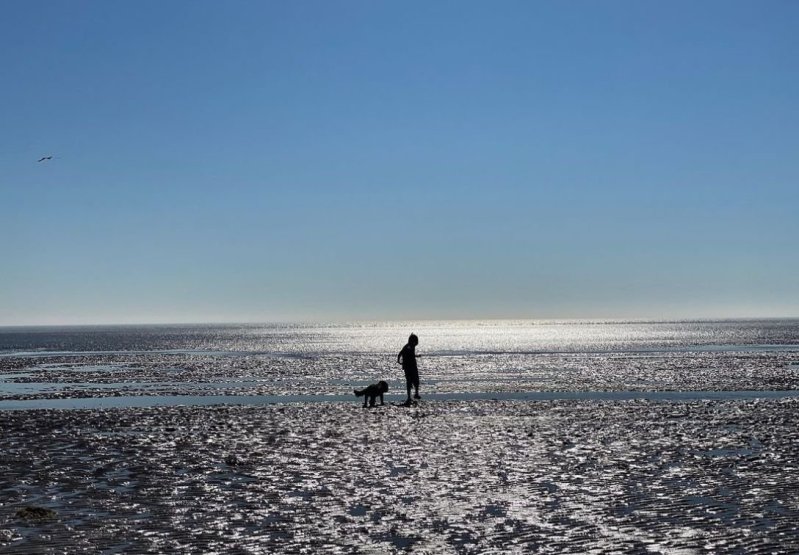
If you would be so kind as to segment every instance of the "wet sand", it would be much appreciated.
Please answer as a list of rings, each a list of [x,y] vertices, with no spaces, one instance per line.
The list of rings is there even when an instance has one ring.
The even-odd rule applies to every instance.
[[[233,553],[405,552],[464,553],[708,552],[786,553],[799,551],[799,399],[693,400],[424,401],[416,408],[389,406],[369,410],[345,403],[218,407],[160,407],[116,409],[0,411],[0,553],[228,552]],[[21,511],[37,506],[54,512]]]
[[[54,399],[109,398],[120,396],[323,396],[349,396],[354,388],[383,379],[389,382],[391,394],[404,391],[405,383],[395,357],[384,353],[345,355],[334,353],[319,354],[313,357],[195,353],[134,352],[130,353],[100,353],[67,355],[0,355],[0,401]],[[505,394],[550,392],[757,391],[799,391],[799,348],[795,345],[781,349],[771,345],[768,350],[751,347],[747,350],[682,352],[560,353],[539,354],[519,353],[429,356],[423,360],[422,380],[425,391],[447,396],[462,394]]]

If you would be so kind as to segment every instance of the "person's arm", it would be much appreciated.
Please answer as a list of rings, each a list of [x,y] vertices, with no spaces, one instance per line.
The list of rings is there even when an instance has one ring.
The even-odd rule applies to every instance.
[[[401,358],[403,354],[404,350],[404,349],[398,354],[397,359],[397,363],[401,363]]]

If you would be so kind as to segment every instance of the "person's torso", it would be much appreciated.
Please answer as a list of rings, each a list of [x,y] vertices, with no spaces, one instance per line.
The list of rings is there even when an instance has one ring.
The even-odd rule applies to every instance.
[[[409,344],[402,348],[402,365],[404,370],[416,370],[417,368],[416,358],[415,351],[415,347]]]

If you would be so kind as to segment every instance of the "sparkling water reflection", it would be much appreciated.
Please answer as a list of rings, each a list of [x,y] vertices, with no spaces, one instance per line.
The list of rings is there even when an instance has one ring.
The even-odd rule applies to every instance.
[[[796,415],[799,378],[799,321],[701,322],[424,322],[311,325],[0,329],[0,408],[61,407],[73,410],[0,410],[0,553],[98,552],[391,553],[668,552],[793,552],[799,549]],[[420,336],[422,399],[414,408],[398,407],[393,396],[384,408],[360,409],[351,388],[386,378],[394,396],[402,392],[402,374],[395,357],[411,330]]]
[[[419,334],[423,391],[444,394],[487,392],[646,390],[709,390],[796,389],[799,372],[799,320],[762,320],[709,322],[569,322],[513,321],[358,323],[334,325],[164,326],[97,328],[5,328],[0,331],[0,398],[61,397],[116,394],[111,384],[124,384],[125,394],[138,390],[166,395],[194,394],[267,395],[349,395],[353,387],[385,379],[393,392],[403,387],[402,373],[394,359],[411,330]]]

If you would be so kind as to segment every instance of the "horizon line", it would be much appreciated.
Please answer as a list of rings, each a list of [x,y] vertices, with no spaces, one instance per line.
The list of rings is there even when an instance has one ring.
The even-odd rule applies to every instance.
[[[564,317],[542,318],[498,317],[453,318],[402,318],[382,319],[370,318],[330,319],[238,320],[179,321],[157,322],[138,321],[134,322],[105,322],[59,323],[0,324],[0,329],[27,328],[75,328],[98,327],[148,327],[211,326],[262,326],[285,325],[332,325],[416,322],[421,323],[444,322],[514,322],[568,323],[649,323],[708,322],[785,320],[799,320],[799,315],[789,316],[764,316],[723,316],[701,317],[666,317],[662,318],[644,317]]]

